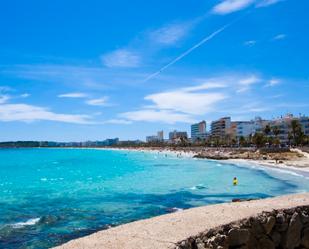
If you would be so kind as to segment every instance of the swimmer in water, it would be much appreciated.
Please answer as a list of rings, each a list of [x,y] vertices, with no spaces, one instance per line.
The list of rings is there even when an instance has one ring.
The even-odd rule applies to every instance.
[[[233,180],[233,184],[234,186],[238,185],[238,180],[235,176]]]

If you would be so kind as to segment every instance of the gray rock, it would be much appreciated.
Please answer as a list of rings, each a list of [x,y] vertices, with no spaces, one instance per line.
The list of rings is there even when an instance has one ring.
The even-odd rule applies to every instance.
[[[278,224],[282,224],[286,222],[286,219],[284,213],[278,213],[276,217],[276,221]]]
[[[301,235],[302,225],[301,221],[300,216],[298,213],[294,213],[290,221],[288,230],[286,236],[285,247],[288,249],[293,249],[299,246],[300,245]]]
[[[309,214],[304,211],[301,213],[301,219],[303,223],[304,224],[305,224],[309,223]]]
[[[250,232],[246,229],[240,229],[232,228],[228,233],[228,242],[230,247],[236,246],[240,246],[246,244],[248,241],[250,236]]]
[[[284,210],[284,213],[291,215],[293,215],[295,213],[296,209],[295,208],[291,208],[291,209]]]
[[[258,242],[254,235],[251,233],[250,236],[249,241],[247,243],[248,248],[251,249],[255,248],[256,249],[258,244]]]
[[[306,248],[309,248],[309,228],[305,228],[302,234],[302,236],[301,245]]]
[[[205,246],[216,248],[220,246],[221,247],[225,249],[228,248],[227,237],[227,236],[219,234],[218,234],[214,236],[213,237],[208,239],[208,240],[205,244],[207,245]]]
[[[196,246],[197,249],[206,249],[205,245],[203,244],[205,243],[197,243]]]
[[[260,223],[258,220],[253,220],[251,223],[251,232],[258,238],[260,238],[264,233],[265,235],[265,231],[263,225],[261,224]]]
[[[275,231],[274,230],[271,234],[271,238],[274,243],[275,247],[278,247],[280,245],[281,239],[281,234],[279,232]]]
[[[266,233],[266,234],[270,234],[276,222],[276,220],[273,216],[269,216],[271,217],[268,217],[266,222],[267,223],[263,224],[264,229]]]
[[[238,248],[239,249],[249,249],[248,246],[244,245]]]
[[[275,229],[280,232],[282,233],[287,231],[288,227],[288,223],[284,223],[282,224],[276,225],[276,228]]]
[[[267,237],[263,237],[263,238],[259,240],[259,247],[263,249],[274,249],[276,248],[274,243]]]

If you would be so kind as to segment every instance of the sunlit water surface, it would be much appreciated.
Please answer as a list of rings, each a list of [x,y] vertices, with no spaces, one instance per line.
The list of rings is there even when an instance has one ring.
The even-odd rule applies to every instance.
[[[262,198],[298,192],[309,191],[308,179],[297,174],[279,170],[256,168],[252,166],[243,166],[214,161],[181,158],[163,153],[128,151],[84,149],[5,149],[0,151],[0,248],[48,248],[111,226],[175,211],[181,209],[230,201],[234,198]],[[238,176],[239,183],[237,187],[232,186],[233,176]]]

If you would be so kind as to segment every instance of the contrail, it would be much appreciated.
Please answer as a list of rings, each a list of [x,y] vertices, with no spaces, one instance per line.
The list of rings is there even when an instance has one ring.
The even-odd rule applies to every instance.
[[[209,35],[196,44],[180,55],[179,56],[156,72],[148,76],[143,82],[146,82],[151,79],[163,72],[163,71],[171,66],[189,54],[193,51],[201,46],[205,43],[213,38],[222,32],[227,28],[235,22],[232,22],[222,27]]]

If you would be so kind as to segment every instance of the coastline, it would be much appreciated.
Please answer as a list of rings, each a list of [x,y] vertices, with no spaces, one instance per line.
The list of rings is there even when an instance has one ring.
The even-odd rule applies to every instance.
[[[306,154],[302,159],[295,159],[287,160],[281,163],[278,163],[274,160],[260,160],[240,158],[236,159],[232,158],[220,160],[221,163],[235,163],[240,164],[244,166],[252,165],[259,166],[265,168],[276,169],[280,169],[294,172],[300,174],[304,176],[309,177],[309,158]],[[146,148],[147,147],[140,148],[136,148],[130,147],[132,148],[93,148],[100,150],[108,150],[131,151],[148,152],[157,153],[171,155],[176,156],[179,158],[192,158],[202,160],[212,160],[219,161],[219,160],[206,158],[195,158],[199,152],[195,152],[191,150],[184,150],[181,148],[177,149],[161,148],[152,148],[154,147]],[[304,153],[309,155],[308,153],[302,152]]]

